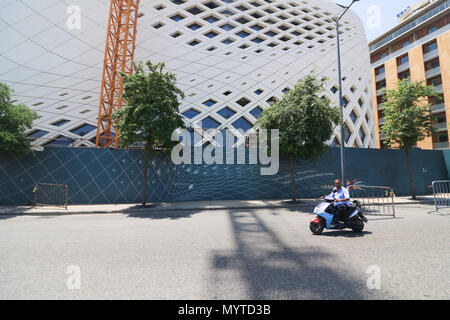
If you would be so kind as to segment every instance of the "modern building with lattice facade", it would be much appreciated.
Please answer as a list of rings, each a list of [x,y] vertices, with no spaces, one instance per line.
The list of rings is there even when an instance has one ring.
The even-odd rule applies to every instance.
[[[398,80],[409,78],[413,81],[423,81],[428,85],[434,85],[438,92],[438,96],[430,99],[431,111],[433,118],[433,127],[435,131],[431,137],[417,143],[417,147],[430,150],[437,149],[449,149],[449,145],[450,100],[450,0],[424,1],[423,0],[403,13],[406,17],[400,16],[401,21],[397,26],[375,39],[370,44],[373,86],[377,143],[377,147],[381,148],[385,147],[384,141],[385,137],[379,132],[385,121],[383,113],[383,88],[391,89],[395,88]]]
[[[177,74],[177,83],[186,95],[180,109],[188,126],[223,129],[234,128],[247,130],[252,127],[263,110],[293,87],[299,79],[313,71],[318,75],[329,78],[323,96],[339,106],[335,22],[331,19],[343,9],[328,0],[255,0],[251,1],[233,0],[147,0],[140,3],[136,43],[135,61],[165,62],[167,69]],[[17,0],[0,2],[0,35],[2,42],[0,49],[0,80],[14,89],[14,100],[25,104],[37,111],[40,117],[28,133],[35,146],[59,146],[94,147],[95,143],[109,5],[109,1],[79,0],[75,2],[77,10],[70,11],[67,4],[58,0],[36,1]],[[349,12],[341,21],[341,47],[342,51],[345,134],[346,146],[372,148],[376,146],[369,52],[362,22],[355,13]],[[340,130],[338,126],[329,144],[340,145]],[[70,25],[70,21],[78,17],[79,25]]]

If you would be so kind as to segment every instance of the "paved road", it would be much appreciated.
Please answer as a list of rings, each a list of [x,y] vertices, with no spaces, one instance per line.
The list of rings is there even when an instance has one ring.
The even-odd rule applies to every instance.
[[[330,231],[321,236],[312,236],[308,227],[311,215],[287,209],[275,209],[162,213],[146,215],[132,214],[81,215],[42,217],[19,216],[15,217],[0,216],[0,299],[398,299],[450,299],[450,215],[429,214],[432,206],[414,205],[402,205],[397,208],[398,220],[372,218],[362,235],[356,235],[350,231]],[[381,289],[368,290],[367,279],[376,273],[365,273],[371,265],[379,269]]]

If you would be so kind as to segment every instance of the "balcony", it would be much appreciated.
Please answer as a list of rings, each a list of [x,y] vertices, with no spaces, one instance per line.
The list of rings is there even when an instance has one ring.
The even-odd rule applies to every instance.
[[[445,149],[449,149],[450,147],[450,143],[448,142],[441,142],[439,143],[433,143],[433,148],[434,150]]]
[[[382,103],[378,105],[377,108],[380,112],[381,111],[385,109],[384,103],[383,105]]]
[[[426,72],[426,78],[431,78],[437,76],[441,74],[441,69],[439,65],[438,67],[436,67],[427,71]]]
[[[384,80],[386,78],[386,74],[384,73],[382,73],[376,76],[376,82],[378,82]]]
[[[437,85],[434,86],[437,92],[439,93],[443,93],[443,85],[441,84]]]
[[[384,90],[387,88],[383,87],[385,88],[378,89],[376,92],[376,95],[379,96],[383,95],[384,94]]]
[[[436,49],[434,50],[429,52],[425,54],[424,55],[424,62],[426,62],[430,60],[439,56],[439,52],[438,49]]]
[[[433,129],[437,130],[435,131],[440,131],[447,130],[448,127],[447,122],[441,122],[433,124]]]
[[[410,67],[409,62],[406,62],[398,66],[397,71],[399,73],[403,72],[409,69]]]
[[[419,39],[412,43],[408,46],[397,51],[371,64],[373,69],[387,62],[392,59],[400,56],[406,53],[412,49],[416,47],[420,46],[434,39],[450,30],[450,24],[449,24],[441,28],[424,37]],[[384,46],[388,43],[392,43],[392,41],[400,39],[401,35],[383,44]],[[372,46],[370,50],[372,52],[380,46]]]
[[[380,118],[378,122],[380,126],[384,124],[385,124],[386,120],[383,118],[381,118],[381,120]]]
[[[441,104],[436,104],[431,106],[431,112],[434,113],[438,113],[444,111],[445,111],[445,104],[443,103],[439,103]]]

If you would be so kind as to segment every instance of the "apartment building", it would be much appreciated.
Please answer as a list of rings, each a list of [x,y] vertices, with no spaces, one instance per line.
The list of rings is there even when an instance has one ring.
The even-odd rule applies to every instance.
[[[436,133],[422,141],[418,142],[417,147],[430,150],[450,148],[449,138],[450,104],[450,0],[422,1],[406,11],[407,17],[401,16],[399,24],[370,43],[370,47],[374,111],[374,116],[377,148],[385,148],[384,137],[380,134],[380,130],[384,123],[383,112],[383,88],[394,89],[399,79],[409,78],[413,81],[425,81],[429,85],[434,85],[439,92],[439,96],[429,101],[432,106],[433,124]]]

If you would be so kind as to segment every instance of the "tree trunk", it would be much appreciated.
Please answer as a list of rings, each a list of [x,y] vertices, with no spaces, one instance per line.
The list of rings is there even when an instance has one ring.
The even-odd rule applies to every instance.
[[[294,161],[293,157],[291,157],[289,158],[290,164],[290,170],[291,178],[292,196],[292,200],[294,204],[297,203],[296,194],[295,183],[294,166]]]
[[[152,147],[152,143],[153,143],[151,135],[150,135],[147,141],[146,145],[144,149],[145,154],[144,155],[144,166],[143,179],[142,200],[142,207],[146,207],[147,197],[147,181],[148,169],[150,157],[150,152]]]
[[[415,200],[416,200],[416,196],[414,184],[412,170],[410,161],[409,150],[407,149],[405,149],[406,153],[406,156],[408,168],[410,183],[412,199]]]

